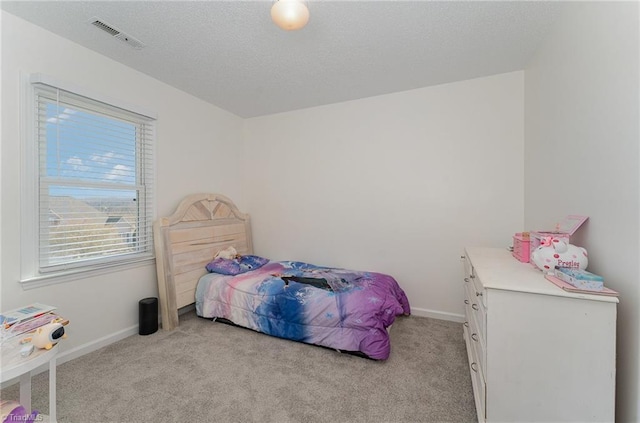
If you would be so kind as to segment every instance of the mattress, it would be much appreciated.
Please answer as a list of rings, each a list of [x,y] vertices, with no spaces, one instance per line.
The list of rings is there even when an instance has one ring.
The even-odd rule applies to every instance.
[[[324,267],[302,262],[281,261],[270,262],[259,268],[234,276],[209,273],[203,276],[198,283],[196,291],[196,313],[201,317],[226,319],[234,324],[277,337],[318,345],[343,351],[359,352],[374,360],[386,360],[390,355],[390,340],[387,330],[399,315],[410,315],[410,307],[407,297],[394,278],[385,274]]]

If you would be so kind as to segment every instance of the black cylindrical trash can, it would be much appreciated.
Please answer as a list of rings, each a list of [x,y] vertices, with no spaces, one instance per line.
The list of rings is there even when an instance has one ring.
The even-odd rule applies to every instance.
[[[150,298],[145,298],[139,301],[139,335],[148,335],[154,333],[158,330],[158,299],[154,297],[148,297]]]

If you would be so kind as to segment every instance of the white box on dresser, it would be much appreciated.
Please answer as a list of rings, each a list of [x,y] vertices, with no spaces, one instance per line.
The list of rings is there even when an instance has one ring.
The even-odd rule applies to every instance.
[[[616,358],[615,357],[617,297],[569,293],[547,281],[541,272],[530,265],[516,261],[506,249],[488,248],[466,248],[464,257],[464,291],[465,313],[464,333],[477,412],[479,422],[614,422]]]

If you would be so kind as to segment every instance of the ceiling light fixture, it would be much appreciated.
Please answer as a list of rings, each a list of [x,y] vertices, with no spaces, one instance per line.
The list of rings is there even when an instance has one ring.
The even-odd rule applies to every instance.
[[[297,30],[303,28],[307,23],[309,19],[309,11],[306,5],[301,0],[277,0],[273,5],[271,9],[271,15],[272,19],[277,26],[284,30]]]

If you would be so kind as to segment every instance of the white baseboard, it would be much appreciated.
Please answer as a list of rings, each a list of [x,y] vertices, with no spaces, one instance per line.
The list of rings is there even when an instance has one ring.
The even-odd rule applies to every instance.
[[[90,342],[76,347],[70,350],[62,352],[57,358],[57,364],[59,365],[71,360],[92,352],[123,339],[139,333],[139,326],[135,325],[130,327],[108,335]]]
[[[416,308],[412,307],[411,310],[412,315],[423,317],[427,317],[442,320],[452,321],[460,323],[464,323],[464,315],[427,309],[420,308]]]
[[[111,334],[98,339],[76,347],[70,350],[61,352],[56,358],[56,365],[59,365],[71,360],[92,352],[123,339],[139,333],[139,325],[135,325]],[[49,370],[48,363],[46,363],[32,371],[32,376]],[[16,378],[3,382],[0,386],[3,389],[16,383],[20,380],[17,376]]]

